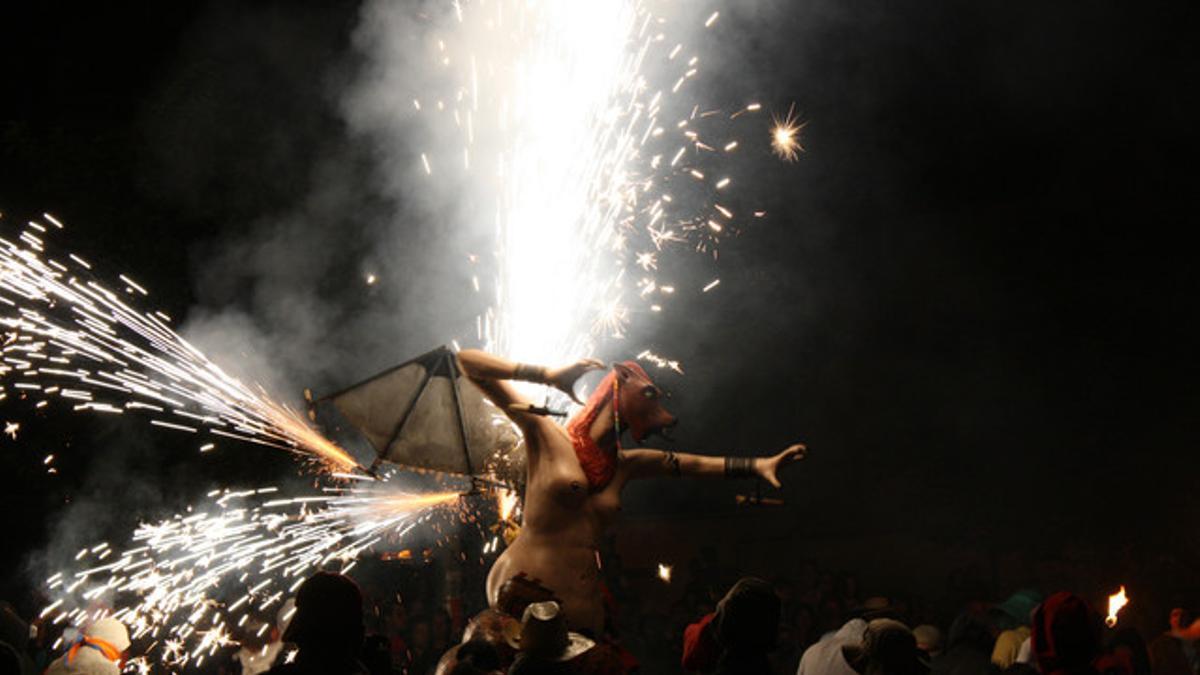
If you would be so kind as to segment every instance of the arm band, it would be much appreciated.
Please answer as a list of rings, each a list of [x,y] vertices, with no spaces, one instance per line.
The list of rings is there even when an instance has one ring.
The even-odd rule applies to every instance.
[[[754,469],[754,458],[746,457],[724,457],[724,476],[731,479],[736,478],[754,477],[756,473]]]
[[[546,367],[519,363],[515,366],[513,379],[528,381],[538,383],[545,383],[546,379]]]
[[[672,451],[667,451],[664,458],[665,463],[672,477],[680,477],[682,474],[680,460],[678,456]]]

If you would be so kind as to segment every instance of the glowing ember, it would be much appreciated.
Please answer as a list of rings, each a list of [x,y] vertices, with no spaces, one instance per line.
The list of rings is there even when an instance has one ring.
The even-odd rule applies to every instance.
[[[798,158],[799,153],[803,151],[799,136],[805,124],[799,121],[794,112],[794,107],[790,107],[787,115],[782,119],[777,117],[773,118],[773,126],[771,130],[771,148],[776,155],[785,161],[792,162]]]
[[[1115,627],[1118,622],[1118,615],[1121,609],[1125,607],[1129,601],[1126,595],[1126,588],[1122,585],[1117,593],[1109,596],[1108,601],[1108,614],[1105,620],[1106,625],[1110,627]]]
[[[658,566],[658,578],[665,583],[670,583],[672,574],[672,566],[660,563]]]

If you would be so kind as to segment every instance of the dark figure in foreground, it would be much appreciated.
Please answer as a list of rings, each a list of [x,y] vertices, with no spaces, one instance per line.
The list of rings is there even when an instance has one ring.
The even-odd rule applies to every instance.
[[[768,654],[775,646],[780,615],[780,600],[769,583],[753,577],[747,577],[738,581],[720,601],[715,611],[688,627],[685,632],[682,665],[687,670],[713,670],[720,675],[748,675],[769,672]]]
[[[1070,593],[1060,592],[1048,597],[1032,614],[1032,649],[1035,654],[1039,671],[1044,675],[1128,675],[1131,669],[1103,651],[1102,619],[1083,598]]]
[[[358,660],[364,637],[362,595],[357,585],[349,578],[336,573],[318,572],[300,585],[296,597],[296,612],[283,637],[284,642],[294,643],[299,649],[295,661],[274,667],[269,671],[270,675],[366,675],[366,670]]]

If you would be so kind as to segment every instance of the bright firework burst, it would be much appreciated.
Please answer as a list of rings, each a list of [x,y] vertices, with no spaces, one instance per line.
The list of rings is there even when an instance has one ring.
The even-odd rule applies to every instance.
[[[412,113],[434,124],[433,138],[456,138],[453,149],[419,153],[422,170],[440,182],[439,170],[470,183],[473,202],[486,210],[493,203],[497,249],[493,306],[479,318],[477,339],[486,348],[519,360],[553,362],[598,352],[608,339],[627,337],[632,323],[660,312],[675,290],[671,267],[660,268],[661,257],[670,251],[697,251],[716,259],[720,241],[739,232],[753,212],[739,209],[729,191],[734,179],[721,169],[722,157],[737,150],[736,118],[762,108],[754,103],[729,114],[700,105],[692,89],[700,71],[700,53],[688,43],[694,35],[719,30],[718,13],[690,8],[694,15],[674,20],[658,9],[682,10],[667,3],[633,0],[592,3],[516,0],[453,4],[446,16],[429,19],[428,57],[433,83],[414,95]],[[389,4],[389,12],[413,11]]]
[[[716,11],[676,25],[640,0],[588,3],[536,0],[500,0],[447,5],[454,15],[446,34],[428,36],[436,67],[445,69],[447,83],[412,100],[417,115],[436,115],[462,142],[453,153],[419,152],[421,173],[433,177],[457,167],[475,177],[476,203],[493,204],[497,248],[493,306],[478,320],[478,342],[515,358],[548,362],[597,352],[607,339],[626,335],[631,322],[660,311],[678,288],[664,259],[672,251],[696,251],[716,259],[721,241],[764,212],[741,207],[729,192],[738,182],[720,167],[721,157],[740,150],[735,127],[740,116],[762,110],[755,102],[730,113],[700,106],[688,89],[699,73],[700,55],[685,43],[692,32],[718,29]],[[342,472],[356,467],[354,460],[307,425],[297,413],[229,376],[169,328],[167,316],[135,309],[129,300],[147,292],[124,276],[125,294],[109,290],[90,275],[90,265],[77,256],[55,257],[45,252],[45,225],[32,222],[16,243],[0,240],[0,301],[8,305],[2,376],[24,397],[69,399],[76,409],[110,414],[136,410],[152,415],[154,424],[186,433],[207,433],[294,450]],[[400,536],[423,511],[410,499],[450,500],[451,496],[402,497],[348,493],[286,498],[250,506],[239,503],[255,495],[224,492],[214,496],[215,509],[138,528],[133,548],[119,554],[104,544],[80,553],[101,564],[48,580],[61,597],[46,612],[57,622],[82,623],[90,611],[82,594],[124,591],[138,594],[139,603],[114,609],[143,637],[153,637],[158,660],[175,666],[192,665],[227,642],[238,611],[278,605],[307,571],[338,560],[344,569],[388,531]],[[679,363],[643,349],[640,358],[680,372]],[[789,114],[787,139],[797,152],[800,126]],[[213,589],[231,582],[243,589],[231,596]],[[720,281],[715,279],[695,292],[710,292]]]
[[[790,106],[787,114],[783,118],[773,117],[773,125],[771,131],[771,146],[774,153],[783,160],[789,162],[795,161],[803,150],[800,140],[800,133],[806,124],[800,121],[794,111],[794,106]]]

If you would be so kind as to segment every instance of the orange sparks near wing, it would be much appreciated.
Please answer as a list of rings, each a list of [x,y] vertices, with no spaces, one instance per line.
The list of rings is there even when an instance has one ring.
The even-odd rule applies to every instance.
[[[514,513],[518,500],[518,495],[516,491],[510,490],[499,490],[497,493],[498,513],[500,521],[508,521]]]
[[[297,413],[264,397],[261,402],[261,407],[265,417],[282,433],[285,439],[313,453],[322,460],[329,469],[336,471],[343,471],[361,469],[361,465],[341,448],[304,422]]]
[[[425,509],[452,503],[458,500],[461,495],[459,492],[445,492],[416,495],[398,495],[373,498],[365,502],[368,508],[363,511],[363,515],[369,515],[374,519],[397,518]]]
[[[789,107],[788,114],[784,118],[773,117],[773,125],[771,131],[771,147],[773,152],[784,161],[793,162],[804,149],[800,142],[800,134],[806,123],[800,121],[795,114],[794,105]]]
[[[1122,585],[1117,593],[1109,596],[1108,603],[1108,614],[1105,620],[1105,624],[1111,628],[1116,626],[1118,621],[1118,615],[1121,609],[1125,607],[1129,601],[1126,595],[1126,588]]]

